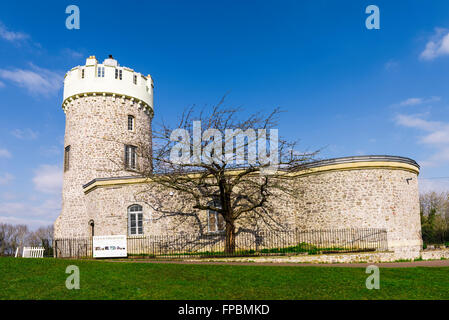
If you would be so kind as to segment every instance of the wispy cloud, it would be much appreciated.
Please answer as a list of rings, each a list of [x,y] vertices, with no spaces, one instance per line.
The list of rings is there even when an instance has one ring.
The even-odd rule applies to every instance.
[[[37,139],[38,135],[38,133],[29,128],[25,128],[27,129],[16,129],[11,132],[12,135],[18,139],[23,140],[33,140]]]
[[[61,209],[61,196],[51,196],[50,198],[34,200],[30,199],[23,199],[20,201],[6,201],[0,202],[0,222],[15,224],[24,224],[33,229],[38,227],[53,224]]]
[[[432,191],[439,192],[445,192],[449,191],[449,178],[438,179],[434,179],[418,178],[419,188],[420,193],[423,193]]]
[[[0,158],[11,158],[11,153],[6,149],[1,149],[0,147]]]
[[[41,155],[54,158],[56,156],[60,156],[62,153],[62,148],[58,146],[54,146],[41,146],[40,149],[40,153]]]
[[[84,54],[75,50],[68,48],[66,48],[62,50],[62,54],[65,56],[67,56],[74,59],[79,59],[85,56],[84,55]]]
[[[404,127],[413,128],[426,132],[425,134],[421,136],[418,140],[419,143],[426,145],[435,149],[435,152],[422,162],[420,163],[425,166],[438,166],[449,162],[449,123],[440,121],[432,121],[424,119],[424,115],[412,115],[398,114],[395,119],[396,124]]]
[[[29,195],[18,193],[11,191],[4,193],[0,196],[0,222],[15,224],[25,224],[32,228],[53,224],[61,209],[62,171],[60,167],[52,165],[42,165],[36,170],[32,181],[35,187],[40,192]],[[9,183],[14,177],[9,174],[0,175],[0,185],[4,177]]]
[[[449,55],[449,30],[444,28],[436,28],[434,34],[430,38],[426,44],[425,49],[421,52],[420,57],[423,60],[432,60],[438,57],[442,56]]]
[[[398,106],[402,107],[407,106],[414,106],[419,105],[432,103],[436,102],[441,101],[441,97],[435,96],[433,96],[428,98],[416,97],[412,97],[404,100],[398,103],[393,105],[394,106]]]
[[[0,69],[0,78],[4,80],[8,80],[14,83],[19,86],[27,89],[30,93],[47,95],[56,93],[61,87],[63,82],[63,76],[61,73],[38,67],[30,63],[30,69],[14,69],[10,70],[4,69]]]
[[[21,41],[25,40],[29,38],[29,35],[26,34],[21,32],[16,32],[8,30],[5,25],[1,22],[0,23],[0,38],[1,38],[8,41],[13,42]]]
[[[5,174],[0,174],[0,185],[5,185],[12,181],[14,178],[14,176],[12,174],[8,173],[3,173]]]
[[[385,70],[390,71],[396,70],[399,66],[399,63],[396,61],[392,59],[388,61],[384,64],[384,66]]]
[[[33,179],[33,182],[36,189],[41,192],[51,194],[57,194],[61,193],[62,187],[62,171],[61,167],[54,165],[42,165],[35,171],[35,175]]]

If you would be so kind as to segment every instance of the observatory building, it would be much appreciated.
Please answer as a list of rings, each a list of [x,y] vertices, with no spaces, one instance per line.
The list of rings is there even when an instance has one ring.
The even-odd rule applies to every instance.
[[[150,160],[137,156],[143,150],[151,155],[152,144],[153,92],[154,86],[152,78],[120,65],[111,55],[101,63],[92,55],[86,61],[85,65],[73,68],[65,75],[62,108],[66,116],[64,147],[62,210],[55,223],[55,239],[85,237],[96,235],[127,235],[135,238],[156,235],[187,233],[217,233],[223,229],[223,222],[215,213],[198,211],[191,215],[182,217],[162,216],[156,210],[156,199],[177,203],[177,195],[162,189],[152,196],[145,192],[151,182],[137,174],[137,168],[151,167]],[[412,159],[395,156],[357,156],[318,161],[292,174],[295,176],[291,188],[297,190],[297,197],[288,200],[272,199],[274,210],[273,214],[285,228],[306,230],[362,228],[377,228],[387,230],[388,249],[397,253],[399,257],[417,258],[422,247],[418,186],[419,165]],[[256,227],[249,221],[245,228]],[[258,222],[257,228],[261,229],[265,227]]]

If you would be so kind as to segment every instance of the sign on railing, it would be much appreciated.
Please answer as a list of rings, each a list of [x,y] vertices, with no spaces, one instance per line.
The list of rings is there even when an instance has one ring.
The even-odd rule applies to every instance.
[[[42,247],[24,247],[23,250],[22,257],[25,258],[43,258],[44,250],[44,248]]]
[[[93,236],[93,258],[119,257],[127,257],[127,235],[118,235],[116,236]]]
[[[236,233],[234,250],[226,250],[226,235],[221,233],[201,234],[173,234],[130,236],[98,236],[92,237],[55,239],[54,244],[55,257],[72,257],[83,258],[90,257],[101,258],[135,256],[144,256],[170,258],[195,257],[205,257],[263,255],[319,254],[332,253],[355,252],[384,251],[388,249],[387,233],[386,229],[364,228],[356,228],[352,229],[333,229],[307,230],[297,229],[281,231],[277,230],[252,232],[244,231]]]

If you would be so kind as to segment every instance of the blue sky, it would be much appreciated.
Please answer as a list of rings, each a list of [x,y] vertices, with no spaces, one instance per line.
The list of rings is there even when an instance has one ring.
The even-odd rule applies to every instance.
[[[52,223],[59,213],[61,198],[61,171],[65,116],[61,108],[63,75],[74,66],[84,64],[85,58],[94,54],[101,62],[110,53],[123,65],[152,76],[155,82],[155,121],[175,119],[177,114],[190,105],[206,106],[215,103],[227,92],[229,105],[241,106],[248,112],[268,111],[278,106],[285,110],[279,125],[280,134],[291,139],[300,139],[300,148],[312,150],[325,147],[320,157],[333,157],[368,154],[388,154],[412,157],[422,166],[420,185],[423,190],[449,190],[449,172],[449,1],[441,1],[249,1],[69,1],[1,1],[0,10],[0,222],[25,223],[33,227]],[[74,3],[80,7],[81,27],[78,31],[65,28],[66,7]],[[380,7],[380,30],[367,30],[365,26],[365,9],[370,3]]]

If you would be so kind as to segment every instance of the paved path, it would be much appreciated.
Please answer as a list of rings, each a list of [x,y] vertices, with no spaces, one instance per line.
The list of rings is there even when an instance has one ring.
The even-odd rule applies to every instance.
[[[236,262],[226,262],[220,261],[216,262],[204,261],[168,261],[146,260],[111,260],[102,260],[100,261],[117,262],[140,263],[171,264],[184,264],[207,265],[223,265],[258,266],[278,266],[301,267],[346,267],[365,268],[370,265],[375,265],[384,268],[395,268],[418,267],[449,267],[449,260],[435,260],[425,261],[403,262],[379,263],[328,263],[324,264],[306,263],[280,263]]]

